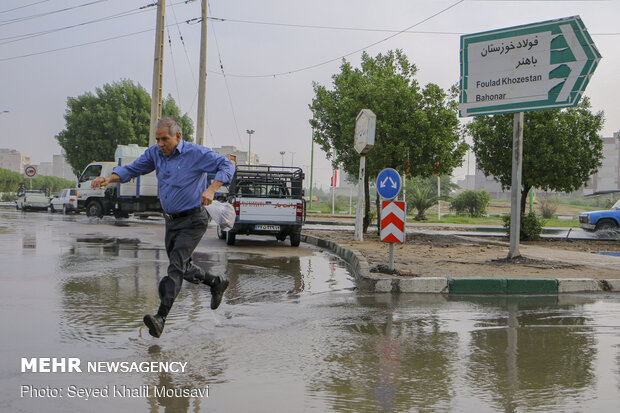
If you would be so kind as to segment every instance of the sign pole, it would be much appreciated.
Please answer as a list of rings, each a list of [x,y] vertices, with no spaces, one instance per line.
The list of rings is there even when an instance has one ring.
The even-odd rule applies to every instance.
[[[441,215],[440,202],[441,202],[440,197],[440,176],[438,173],[437,176],[438,180],[437,185],[438,198],[437,202],[438,208],[437,215],[438,215],[437,219],[439,220],[441,219]]]
[[[365,156],[374,145],[376,124],[376,115],[369,109],[362,109],[356,118],[354,142],[354,147],[360,155],[360,166],[358,178],[358,195],[354,239],[363,243],[363,213],[365,193],[364,189],[365,173]]]
[[[391,242],[389,244],[389,268],[390,270],[394,270],[394,244],[395,243]]]
[[[511,200],[510,242],[508,259],[512,259],[520,256],[519,246],[520,230],[520,223],[521,213],[520,209],[521,199],[521,186],[522,164],[523,140],[523,134],[524,112],[518,112],[514,114],[513,133],[512,177]]]
[[[358,190],[356,218],[355,230],[354,239],[357,241],[363,242],[363,216],[364,194],[364,185],[365,163],[365,154],[360,157],[360,166],[358,180]]]

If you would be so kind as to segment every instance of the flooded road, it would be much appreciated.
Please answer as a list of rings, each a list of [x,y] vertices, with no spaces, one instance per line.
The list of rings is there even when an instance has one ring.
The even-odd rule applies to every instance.
[[[354,290],[355,284],[343,262],[322,250],[303,245],[296,249],[266,237],[239,238],[237,247],[228,247],[209,229],[195,255],[196,263],[227,274],[232,282],[218,311],[210,311],[208,289],[185,282],[160,339],[153,339],[142,325],[142,316],[157,309],[157,280],[164,275],[168,264],[162,245],[162,223],[134,223],[116,227],[111,220],[90,220],[83,216],[66,216],[0,210],[1,320],[3,343],[0,353],[0,411],[53,412],[84,411],[212,412],[395,411],[613,411],[620,403],[620,296],[610,295],[519,296],[363,295]],[[33,372],[31,366],[23,372],[22,358],[78,358],[83,372]]]

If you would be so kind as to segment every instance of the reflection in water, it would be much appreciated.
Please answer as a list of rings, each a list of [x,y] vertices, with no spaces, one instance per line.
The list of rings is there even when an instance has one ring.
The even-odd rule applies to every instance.
[[[596,392],[596,370],[597,346],[593,321],[580,305],[558,304],[558,297],[450,297],[447,303],[427,305],[403,294],[404,302],[395,296],[386,303],[370,302],[360,297],[359,304],[376,308],[369,314],[365,312],[339,320],[333,330],[322,335],[328,339],[319,346],[322,355],[318,368],[308,386],[310,391],[330,403],[330,411],[386,411],[451,410],[456,406],[484,406],[491,411],[553,411],[573,409]]]
[[[148,348],[149,360],[153,362],[175,360],[188,360],[188,372],[184,374],[173,374],[162,372],[155,375],[146,375],[143,382],[151,389],[158,388],[173,389],[179,392],[170,397],[151,392],[147,400],[150,412],[172,412],[179,413],[191,411],[200,412],[202,404],[208,407],[209,387],[220,382],[219,378],[226,366],[226,360],[222,356],[223,348],[217,345],[207,346],[197,346],[189,351],[181,349],[170,351],[164,351],[157,344]],[[206,397],[190,396],[195,389],[205,390]]]
[[[167,272],[168,262],[164,249],[140,248],[139,240],[92,237],[79,239],[60,257],[59,270],[65,275],[61,282],[63,316],[60,327],[61,337],[67,341],[73,340],[103,342],[120,332],[131,332],[142,327],[142,315],[159,304],[157,289],[158,281]],[[353,283],[342,263],[332,256],[329,263],[330,276],[320,284],[317,280],[321,276],[312,270],[312,256],[299,258],[295,256],[267,258],[261,255],[245,254],[230,257],[224,252],[194,254],[192,262],[214,273],[225,273],[231,281],[223,301],[230,305],[294,298],[305,292],[311,293],[352,287]],[[185,283],[169,317],[169,323],[185,328],[209,316],[210,291],[205,286]],[[302,266],[308,269],[302,274]]]
[[[61,319],[60,329],[61,337],[66,341],[75,340],[103,342],[120,332],[132,331],[141,326],[140,316],[145,308],[157,306],[158,300],[156,285],[159,279],[167,267],[167,263],[161,259],[162,251],[154,249],[138,249],[135,242],[85,242],[81,240],[73,245],[61,258],[59,268],[66,276],[61,280],[62,300],[62,307],[65,314]]]
[[[469,370],[468,374],[474,387],[484,393],[489,392],[498,410],[513,411],[519,409],[538,410],[565,402],[565,397],[582,398],[585,392],[591,391],[594,384],[594,361],[596,357],[595,342],[592,334],[593,328],[588,326],[590,319],[573,306],[557,306],[541,311],[540,305],[544,299],[538,299],[538,305],[522,304],[523,299],[511,298],[503,302],[499,313],[482,316],[477,320],[476,329],[471,332]],[[548,302],[555,302],[557,297],[547,297]]]
[[[358,320],[347,320],[344,331],[339,337],[339,342],[326,343],[322,349],[325,353],[319,367],[320,371],[309,385],[313,392],[330,394],[326,398],[332,403],[329,410],[340,411],[406,411],[417,408],[432,409],[448,408],[451,398],[449,390],[452,386],[452,372],[454,360],[454,349],[457,345],[458,333],[444,330],[439,315],[430,313],[411,314],[405,317],[395,307],[382,309]],[[368,300],[360,299],[360,305]]]
[[[32,233],[26,232],[23,234],[22,243],[22,247],[24,251],[35,250],[36,248],[36,233]]]

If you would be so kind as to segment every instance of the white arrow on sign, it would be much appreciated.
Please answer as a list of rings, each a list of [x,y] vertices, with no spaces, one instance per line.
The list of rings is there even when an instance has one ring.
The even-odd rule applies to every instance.
[[[386,182],[389,180],[391,183],[391,187],[395,189],[396,189],[398,185],[397,184],[390,176],[388,176],[380,183],[380,187],[382,188],[386,187]]]
[[[557,100],[561,102],[568,100],[568,99],[573,88],[587,62],[587,57],[576,36],[573,28],[567,24],[559,26],[571,51],[577,60],[573,62],[564,63],[570,68],[570,74],[565,81],[560,93],[558,95]]]

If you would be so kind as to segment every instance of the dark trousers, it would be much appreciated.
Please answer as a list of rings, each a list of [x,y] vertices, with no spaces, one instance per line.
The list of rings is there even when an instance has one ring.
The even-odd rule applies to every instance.
[[[158,314],[165,317],[172,306],[175,299],[179,293],[184,279],[195,284],[203,282],[209,284],[213,277],[205,271],[191,262],[191,255],[206,231],[209,214],[202,208],[201,211],[187,216],[174,219],[166,218],[165,246],[169,260],[167,275],[160,280],[158,289],[161,303]]]

